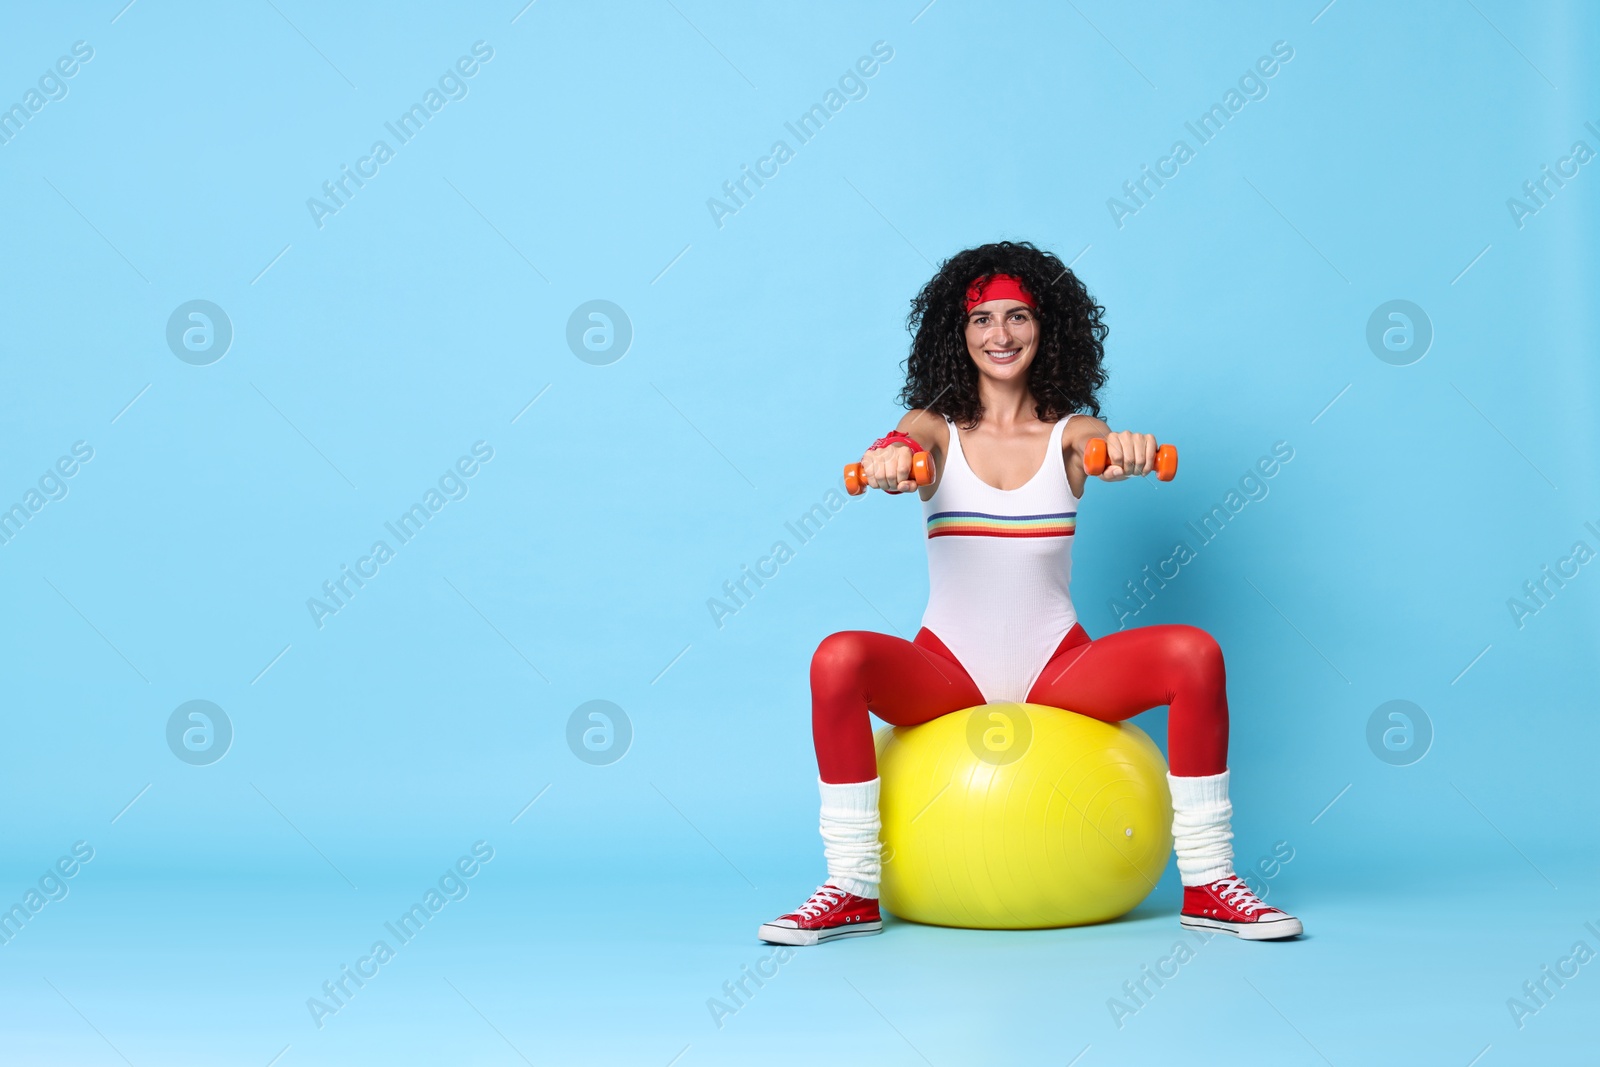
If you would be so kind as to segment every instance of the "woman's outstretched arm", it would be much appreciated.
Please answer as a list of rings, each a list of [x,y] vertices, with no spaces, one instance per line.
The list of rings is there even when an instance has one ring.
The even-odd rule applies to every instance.
[[[1106,468],[1098,477],[1101,481],[1112,482],[1140,476],[1156,469],[1157,440],[1153,435],[1126,431],[1113,432],[1105,422],[1096,417],[1084,415],[1071,420],[1063,434],[1062,444],[1070,486],[1075,496],[1081,496],[1088,478],[1084,465],[1084,450],[1091,439],[1104,438],[1107,445]]]
[[[919,488],[912,476],[912,448],[900,442],[896,442],[884,448],[867,450],[861,460],[863,480],[871,488],[902,493],[908,493]],[[895,429],[909,436],[930,453],[936,480],[922,490],[925,496],[931,494],[938,484],[937,479],[949,441],[949,429],[943,418],[923,409],[912,409],[901,420]]]

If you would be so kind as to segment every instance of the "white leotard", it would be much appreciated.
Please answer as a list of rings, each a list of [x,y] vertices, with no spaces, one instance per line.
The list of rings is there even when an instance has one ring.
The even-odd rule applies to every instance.
[[[1053,652],[1078,619],[1069,594],[1072,544],[1079,498],[1072,494],[1062,457],[1062,436],[1070,415],[1053,426],[1043,464],[1028,482],[1013,490],[1000,490],[980,480],[967,464],[956,425],[949,420],[949,445],[936,492],[922,504],[927,527],[930,594],[923,622],[957,657],[988,702],[1023,701]]]

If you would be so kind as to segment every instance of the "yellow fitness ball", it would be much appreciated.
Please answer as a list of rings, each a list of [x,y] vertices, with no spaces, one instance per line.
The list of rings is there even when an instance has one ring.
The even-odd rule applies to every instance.
[[[1131,911],[1152,891],[1170,856],[1172,812],[1164,758],[1146,733],[1129,723],[1107,723],[1074,713],[1033,704],[1002,703],[956,712],[914,727],[886,727],[876,732],[883,842],[882,904],[893,915],[918,922],[955,927],[1014,929],[1072,926],[1106,921]]]

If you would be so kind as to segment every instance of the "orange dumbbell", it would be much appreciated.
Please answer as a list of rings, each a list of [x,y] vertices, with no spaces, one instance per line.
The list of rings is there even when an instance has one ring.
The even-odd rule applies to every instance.
[[[1108,464],[1107,444],[1104,438],[1092,438],[1087,443],[1084,454],[1084,465],[1086,473],[1092,476],[1098,476],[1103,472]],[[1175,446],[1167,444],[1159,446],[1156,456],[1156,473],[1159,481],[1170,481],[1174,479],[1178,469],[1178,454]]]
[[[918,486],[929,486],[934,480],[932,464],[929,454],[924,451],[913,454],[911,473]],[[844,467],[844,480],[847,491],[851,496],[863,494],[868,487],[864,475],[861,463],[850,463]]]

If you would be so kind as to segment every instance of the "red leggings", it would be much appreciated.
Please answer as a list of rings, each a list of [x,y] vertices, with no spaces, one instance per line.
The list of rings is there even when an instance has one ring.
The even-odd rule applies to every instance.
[[[1061,642],[1027,696],[1027,702],[1066,709],[1112,723],[1157,706],[1168,705],[1168,758],[1172,775],[1207,777],[1227,770],[1228,717],[1223,656],[1217,642],[1203,630],[1183,625],[1158,625],[1117,632],[1093,641],[1077,624]],[[811,664],[814,739],[821,779],[832,784],[866,781],[877,776],[870,711],[897,727],[914,725],[985,702],[976,684],[938,637],[924,627],[912,641],[867,631],[844,631],[823,639]]]

